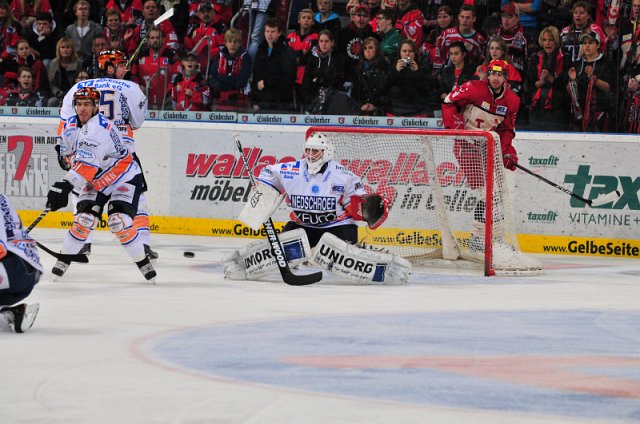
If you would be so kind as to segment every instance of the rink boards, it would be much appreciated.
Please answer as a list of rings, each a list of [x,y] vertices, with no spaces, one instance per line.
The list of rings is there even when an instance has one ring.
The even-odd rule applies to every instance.
[[[521,164],[589,199],[617,188],[623,194],[618,201],[594,209],[520,171],[514,174],[514,216],[522,249],[531,252],[640,258],[640,177],[634,162],[640,155],[640,144],[635,136],[590,134],[530,133],[520,132],[515,141]],[[239,133],[250,164],[258,170],[267,165],[289,161],[300,157],[307,125],[224,124],[190,122],[148,121],[136,134],[136,144],[151,191],[147,197],[153,232],[253,238],[262,236],[238,222],[235,218],[248,196],[249,182],[233,140],[233,134]],[[57,120],[52,118],[16,118],[0,117],[0,190],[9,196],[25,222],[30,223],[43,210],[48,188],[64,174],[58,166],[54,147]],[[418,208],[424,205],[409,202],[408,188],[416,177],[415,169],[399,155],[387,159],[389,172],[378,176],[377,185],[397,194],[397,207]],[[427,243],[434,234],[418,229],[392,227],[366,235],[390,243],[417,245]],[[477,200],[464,184],[451,184],[447,205],[465,221]],[[50,213],[40,225],[59,228],[71,226],[71,212]],[[288,212],[283,206],[273,217],[280,226],[287,220]]]

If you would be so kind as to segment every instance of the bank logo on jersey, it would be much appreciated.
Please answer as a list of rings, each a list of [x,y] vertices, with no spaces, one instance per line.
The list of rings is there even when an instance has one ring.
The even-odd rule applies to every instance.
[[[292,179],[296,176],[299,175],[300,167],[300,162],[298,161],[292,164],[290,163],[283,163],[280,168],[280,174],[283,178],[288,179]]]

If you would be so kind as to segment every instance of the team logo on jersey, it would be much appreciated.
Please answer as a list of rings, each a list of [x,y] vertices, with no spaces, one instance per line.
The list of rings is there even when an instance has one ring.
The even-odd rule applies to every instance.
[[[490,109],[490,106],[488,102],[484,101],[483,101],[480,107],[483,109],[488,110]]]
[[[332,185],[331,188],[331,193],[334,194],[344,194],[345,188],[345,186],[343,185]]]
[[[312,185],[311,189],[312,193],[318,193],[320,190],[319,186],[315,185]]]
[[[497,106],[496,111],[497,114],[502,115],[506,115],[507,111],[507,107],[505,106]]]

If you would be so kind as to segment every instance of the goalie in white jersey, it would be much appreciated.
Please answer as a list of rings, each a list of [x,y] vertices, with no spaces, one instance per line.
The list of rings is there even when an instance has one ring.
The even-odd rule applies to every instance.
[[[66,254],[76,254],[81,250],[87,239],[98,224],[104,208],[108,204],[108,227],[121,243],[147,280],[154,281],[156,273],[145,253],[144,245],[134,224],[139,199],[143,189],[143,180],[140,168],[111,122],[99,112],[100,93],[94,87],[85,87],[76,91],[73,96],[73,102],[77,118],[68,120],[77,122],[76,139],[71,149],[73,153],[71,161],[72,166],[62,180],[55,183],[48,194],[47,207],[54,211],[64,207],[68,204],[69,194],[73,191],[79,193],[76,213],[73,224],[64,241],[62,252]],[[60,277],[68,270],[70,263],[59,259],[51,272]]]
[[[239,219],[256,230],[272,215],[286,195],[288,205],[291,209],[290,220],[285,226],[280,236],[288,261],[294,265],[310,259],[330,272],[350,280],[391,284],[406,283],[411,267],[408,261],[389,253],[367,250],[356,246],[358,231],[357,221],[366,221],[370,228],[375,229],[383,223],[387,216],[387,202],[378,194],[367,195],[360,178],[333,160],[334,147],[326,135],[318,133],[309,137],[305,143],[305,159],[264,167],[258,179],[258,185],[240,214]],[[265,239],[253,243],[234,253],[225,260],[225,276],[230,279],[257,279],[277,269],[277,265]]]
[[[28,305],[24,303],[16,304],[28,296],[38,282],[43,271],[35,242],[25,231],[19,217],[4,194],[0,193],[0,328],[11,328],[17,333],[22,333],[31,327],[38,311],[39,305],[36,303]]]
[[[100,93],[100,112],[115,125],[123,141],[140,167],[140,161],[135,151],[134,131],[141,127],[144,122],[147,109],[147,99],[137,83],[123,79],[128,71],[126,67],[127,55],[119,50],[108,50],[100,53],[98,60],[99,69],[105,77],[81,81],[72,86],[64,97],[60,113],[60,125],[58,134],[62,136],[62,141],[56,148],[59,154],[60,166],[68,170],[68,159],[73,153],[72,148],[75,138],[76,123],[72,121],[76,115],[73,104],[73,95],[78,90],[87,87],[96,88]],[[138,211],[134,223],[142,239],[147,256],[151,259],[156,259],[159,255],[150,248],[150,238],[149,219],[146,207],[146,197],[144,193],[147,189],[146,182],[142,173],[143,185],[143,192],[140,197]],[[90,242],[88,242],[83,253],[90,253]]]

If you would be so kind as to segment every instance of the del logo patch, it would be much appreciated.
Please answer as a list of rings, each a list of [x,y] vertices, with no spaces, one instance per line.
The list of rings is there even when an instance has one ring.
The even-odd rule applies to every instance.
[[[507,111],[507,107],[505,106],[497,106],[496,111],[497,114],[502,115],[506,115]]]
[[[343,194],[345,190],[345,189],[344,185],[332,185],[331,188],[331,193],[334,194]]]

